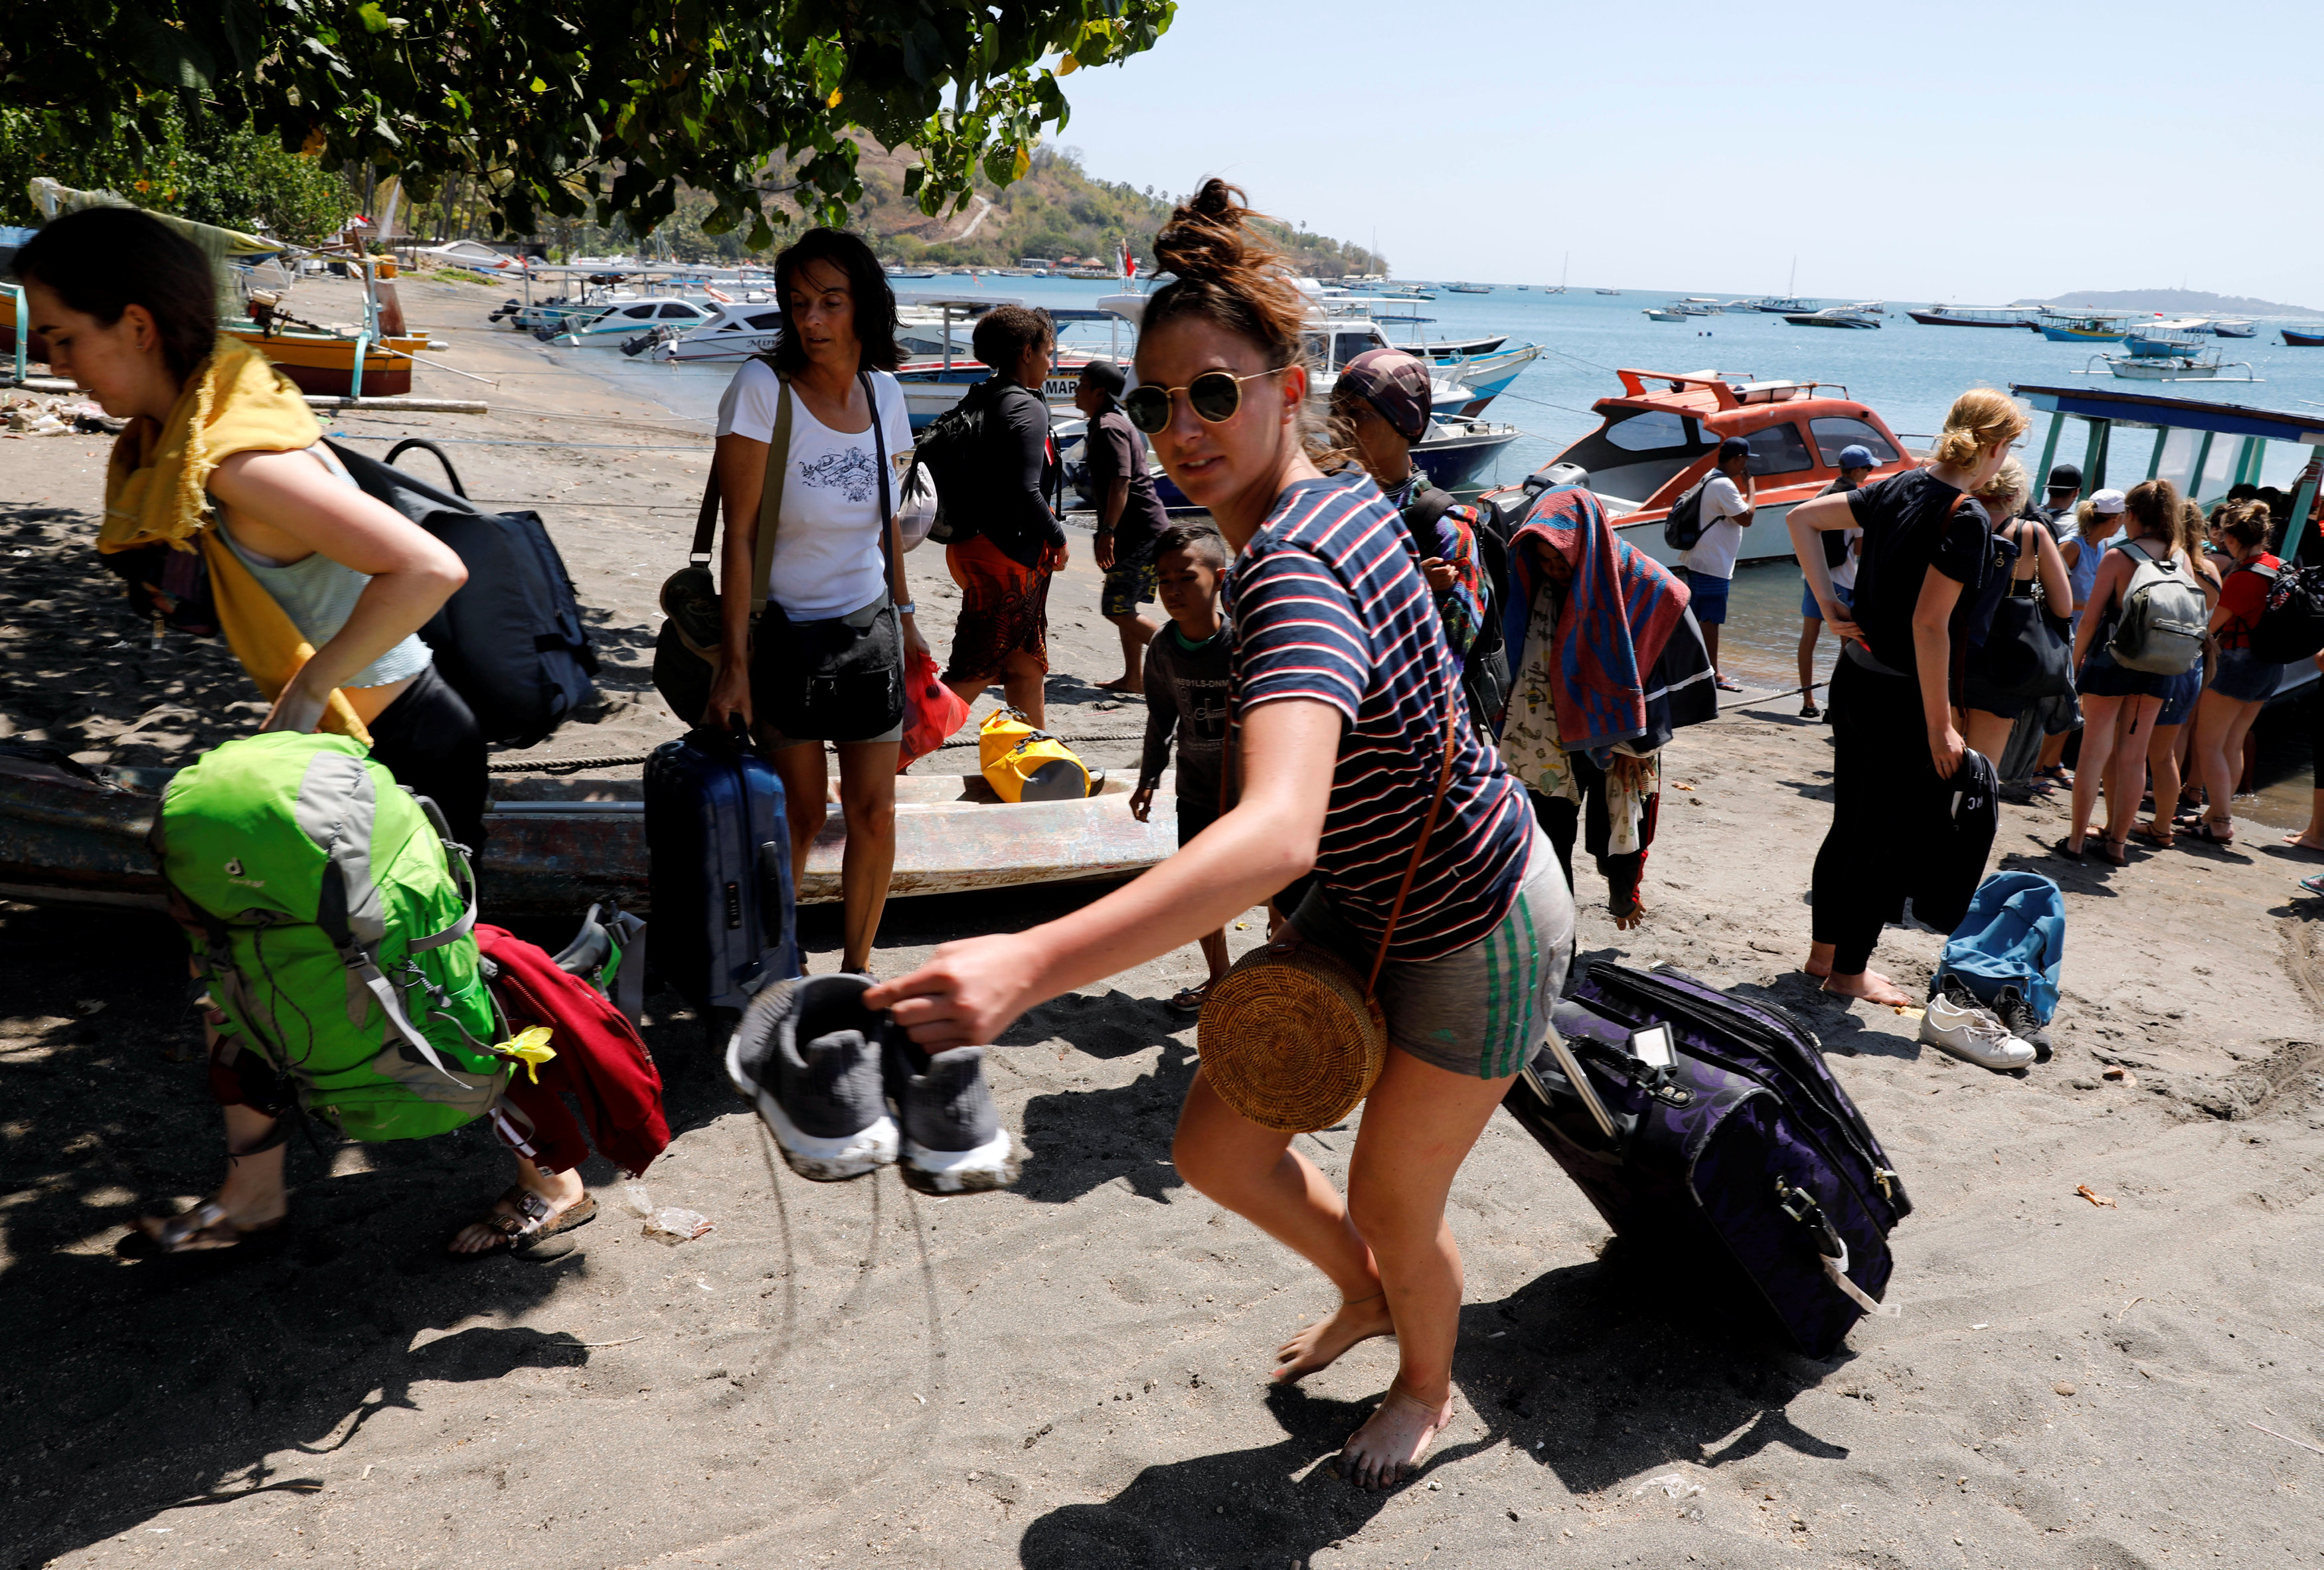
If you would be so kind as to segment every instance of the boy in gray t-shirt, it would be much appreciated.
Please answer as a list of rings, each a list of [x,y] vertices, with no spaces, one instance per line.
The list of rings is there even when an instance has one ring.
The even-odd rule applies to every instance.
[[[1154,561],[1159,601],[1170,620],[1153,638],[1145,654],[1145,693],[1149,709],[1139,785],[1129,803],[1138,820],[1146,822],[1175,738],[1177,750],[1176,813],[1178,842],[1182,848],[1216,820],[1221,811],[1227,730],[1230,638],[1219,614],[1220,583],[1227,564],[1223,541],[1213,529],[1202,525],[1177,525],[1166,529],[1156,541]],[[1169,1000],[1174,1010],[1199,1012],[1210,984],[1224,975],[1230,964],[1222,929],[1205,934],[1199,942],[1209,970],[1209,982],[1181,990]]]

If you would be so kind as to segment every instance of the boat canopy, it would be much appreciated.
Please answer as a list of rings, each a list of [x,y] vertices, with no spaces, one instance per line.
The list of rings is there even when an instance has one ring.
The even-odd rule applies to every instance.
[[[2116,429],[2153,429],[2156,434],[2143,478],[2169,478],[2189,497],[2208,507],[2236,484],[2258,482],[2269,442],[2307,446],[2312,461],[2301,473],[2280,555],[2290,560],[2301,549],[2307,519],[2317,496],[2319,469],[2324,469],[2324,411],[2303,413],[2098,387],[2072,388],[2012,383],[2011,393],[2052,416],[2038,472],[2045,480],[2059,450],[2064,420],[2070,416],[2086,421],[2088,436],[2082,468],[2084,497],[2106,486],[2112,436]]]

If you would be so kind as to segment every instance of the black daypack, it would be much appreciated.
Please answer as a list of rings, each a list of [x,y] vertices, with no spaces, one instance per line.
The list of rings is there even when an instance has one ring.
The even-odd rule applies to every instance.
[[[207,560],[198,548],[183,551],[164,543],[98,555],[102,565],[124,581],[124,594],[140,619],[156,620],[170,629],[198,637],[216,637],[220,629]]]
[[[965,505],[956,511],[951,500],[978,495],[987,417],[996,409],[1006,385],[990,378],[969,387],[961,399],[929,424],[918,438],[911,469],[902,488],[907,498],[917,495],[922,469],[935,482],[937,514],[927,537],[941,546],[964,540],[980,531]]]
[[[2324,569],[2287,564],[2279,568],[2240,566],[2234,570],[2253,572],[2270,584],[2262,611],[2249,630],[2249,643],[2255,657],[2269,663],[2288,664],[2310,658],[2324,648]]]
[[[1509,556],[1506,540],[1498,531],[1499,510],[1480,506],[1472,536],[1484,593],[1481,621],[1463,665],[1462,681],[1473,723],[1480,736],[1497,736],[1495,722],[1505,711],[1511,677],[1502,620],[1509,588]],[[1417,551],[1419,542],[1432,537],[1446,511],[1459,503],[1450,492],[1432,488],[1420,490],[1401,513]]]
[[[539,515],[531,511],[485,513],[468,501],[447,457],[431,443],[409,439],[391,448],[384,463],[335,443],[327,444],[362,490],[420,526],[459,555],[468,571],[467,581],[420,631],[444,678],[471,707],[487,742],[528,748],[545,738],[592,700],[598,661],[568,574]],[[409,447],[425,448],[444,464],[453,492],[439,490],[392,467],[392,459]]]
[[[1683,493],[1672,507],[1665,520],[1664,536],[1666,546],[1674,551],[1690,551],[1702,537],[1702,505],[1704,493],[1712,480],[1719,477],[1720,472],[1715,468]]]

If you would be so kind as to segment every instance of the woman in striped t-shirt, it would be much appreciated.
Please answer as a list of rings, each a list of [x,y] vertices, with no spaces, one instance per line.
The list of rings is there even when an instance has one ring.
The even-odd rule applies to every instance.
[[[1177,278],[1148,299],[1128,409],[1181,490],[1211,512],[1237,556],[1229,579],[1239,802],[1171,859],[1102,901],[1026,932],[945,944],[926,968],[868,993],[927,1048],[994,1042],[1026,1008],[1193,941],[1314,869],[1317,885],[1293,915],[1292,932],[1368,969],[1441,771],[1447,695],[1461,679],[1400,518],[1360,472],[1327,478],[1308,457],[1304,435],[1303,303],[1248,224],[1238,190],[1212,179],[1156,238],[1157,262]],[[1344,1200],[1285,1135],[1241,1118],[1197,1074],[1182,1111],[1173,1157],[1187,1182],[1308,1258],[1340,1289],[1341,1307],[1278,1350],[1277,1378],[1298,1379],[1371,1336],[1397,1336],[1400,1369],[1385,1400],[1346,1446],[1342,1470],[1365,1487],[1388,1487],[1415,1468],[1451,1415],[1450,1377],[1462,1292],[1461,1260],[1443,1217],[1451,1180],[1514,1076],[1545,1042],[1572,943],[1572,895],[1518,786],[1455,704],[1452,785],[1399,920],[1378,990],[1393,1048],[1363,1116]]]

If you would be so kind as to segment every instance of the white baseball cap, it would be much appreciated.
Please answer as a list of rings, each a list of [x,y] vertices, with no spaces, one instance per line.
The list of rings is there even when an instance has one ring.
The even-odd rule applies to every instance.
[[[2126,509],[2126,497],[2123,491],[2114,489],[2103,489],[2094,493],[2090,500],[2096,514],[2110,516],[2122,514]]]

